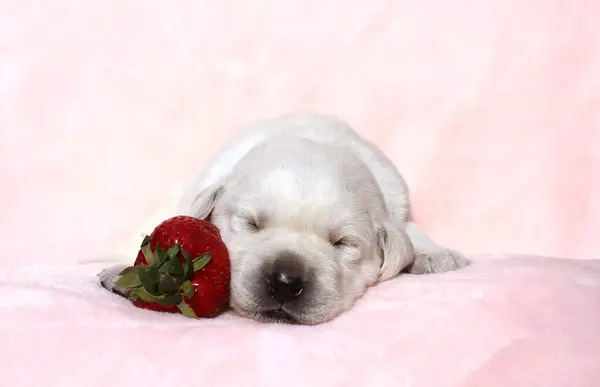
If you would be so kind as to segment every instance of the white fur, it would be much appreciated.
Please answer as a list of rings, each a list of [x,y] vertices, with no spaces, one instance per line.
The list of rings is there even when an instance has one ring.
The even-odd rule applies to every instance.
[[[403,178],[390,161],[377,147],[361,138],[345,123],[333,117],[315,114],[298,114],[280,117],[253,125],[231,143],[205,168],[178,205],[178,213],[209,219],[219,228],[230,253],[232,264],[231,306],[242,315],[262,321],[272,320],[263,313],[280,307],[264,291],[264,271],[280,252],[291,251],[300,256],[305,266],[312,274],[311,291],[299,301],[283,305],[283,309],[297,322],[303,324],[318,324],[329,320],[351,307],[370,285],[396,277],[402,270],[420,274],[446,271],[464,266],[469,262],[458,253],[439,246],[426,236],[410,218],[408,191]],[[333,239],[344,238],[345,245],[335,248]],[[258,223],[261,230],[256,230],[250,223]]]

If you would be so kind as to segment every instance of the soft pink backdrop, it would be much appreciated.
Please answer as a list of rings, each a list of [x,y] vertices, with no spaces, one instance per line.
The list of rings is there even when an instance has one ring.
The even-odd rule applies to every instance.
[[[225,141],[251,121],[300,109],[312,109],[337,115],[351,122],[362,134],[378,143],[398,164],[411,185],[416,215],[427,230],[439,241],[470,253],[501,251],[588,258],[600,255],[600,182],[600,26],[600,2],[556,0],[482,1],[478,0],[300,1],[72,1],[32,2],[0,0],[0,176],[1,180],[0,259],[6,265],[23,260],[76,262],[111,253],[126,240],[168,196],[173,187],[191,176]]]

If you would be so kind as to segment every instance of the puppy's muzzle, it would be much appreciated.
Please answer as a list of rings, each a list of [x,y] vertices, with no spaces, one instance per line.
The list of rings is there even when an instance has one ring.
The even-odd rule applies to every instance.
[[[274,261],[270,274],[267,278],[267,284],[270,296],[280,304],[288,303],[296,300],[301,297],[305,286],[305,269],[300,257],[293,253],[287,252],[283,252]]]

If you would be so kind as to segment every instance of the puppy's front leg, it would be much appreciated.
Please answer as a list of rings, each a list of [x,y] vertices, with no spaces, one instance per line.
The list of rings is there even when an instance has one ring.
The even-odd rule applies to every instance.
[[[116,283],[121,277],[120,273],[129,265],[114,265],[107,268],[102,271],[97,275],[100,280],[101,285],[108,290],[112,291],[114,293],[127,298],[129,295],[129,290],[118,287]]]
[[[450,271],[467,266],[471,262],[459,252],[440,246],[431,239],[420,229],[418,225],[413,222],[407,222],[405,230],[411,241],[415,252],[415,261],[406,269],[409,273],[418,274],[439,273]]]

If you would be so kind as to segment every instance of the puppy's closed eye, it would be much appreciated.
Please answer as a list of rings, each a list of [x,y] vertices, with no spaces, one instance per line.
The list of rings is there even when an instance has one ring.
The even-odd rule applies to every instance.
[[[266,220],[264,216],[255,216],[251,214],[243,214],[241,217],[244,227],[250,232],[258,232],[264,229],[266,224]]]
[[[330,243],[337,249],[345,249],[354,248],[356,247],[356,243],[352,237],[340,237],[336,238],[330,239]]]
[[[261,230],[261,228],[258,223],[258,222],[252,219],[245,219],[245,225],[248,230],[252,232],[257,232]]]

